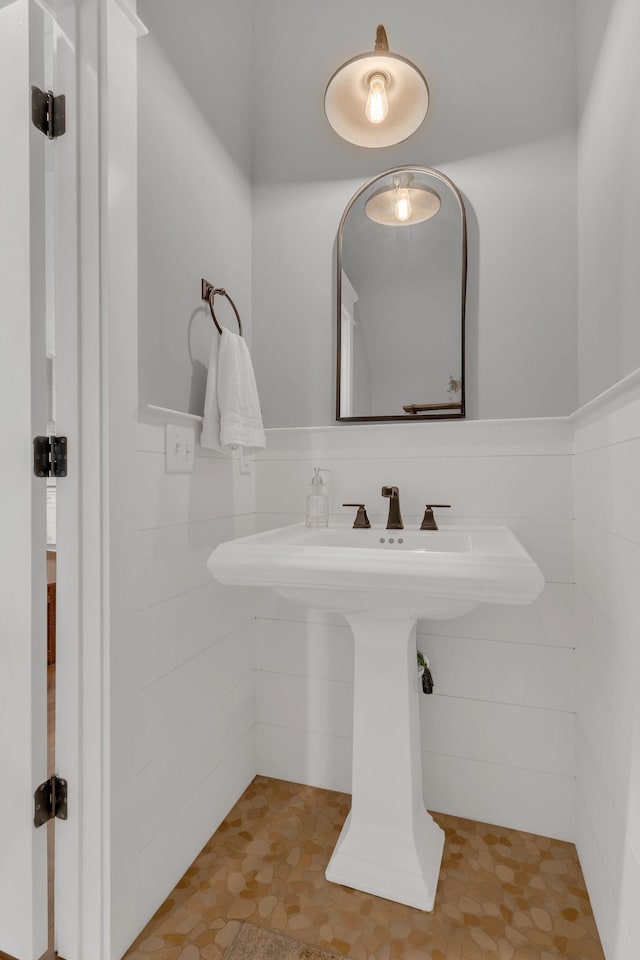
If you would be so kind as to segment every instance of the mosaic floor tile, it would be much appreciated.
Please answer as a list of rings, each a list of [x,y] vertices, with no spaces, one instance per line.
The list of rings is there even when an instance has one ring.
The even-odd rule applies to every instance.
[[[248,923],[242,925],[226,956],[226,960],[341,960],[336,954],[316,950],[298,941]]]
[[[433,814],[447,836],[434,912],[427,913],[327,882],[323,873],[350,807],[350,796],[257,776],[127,954],[125,960],[222,960],[244,922],[294,938],[309,946],[360,960],[605,960],[574,845],[560,841],[441,814]]]

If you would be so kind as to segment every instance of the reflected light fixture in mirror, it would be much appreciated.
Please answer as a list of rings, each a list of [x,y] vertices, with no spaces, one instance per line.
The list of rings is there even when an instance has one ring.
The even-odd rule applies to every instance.
[[[441,200],[437,193],[424,185],[413,181],[412,176],[395,178],[393,186],[378,191],[366,202],[365,213],[370,220],[382,225],[396,227],[421,223],[434,217],[441,208]]]
[[[325,113],[333,129],[344,139],[359,146],[374,148],[390,146],[407,139],[422,123],[428,110],[429,94],[427,83],[422,73],[411,61],[399,55],[390,53],[385,28],[380,24],[377,29],[375,48],[373,52],[359,55],[347,61],[331,77],[325,93]]]

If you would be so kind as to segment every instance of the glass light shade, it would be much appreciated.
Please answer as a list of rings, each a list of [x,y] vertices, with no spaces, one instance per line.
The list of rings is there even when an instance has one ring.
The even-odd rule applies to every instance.
[[[428,110],[429,94],[427,83],[421,71],[408,59],[384,50],[378,50],[354,57],[341,66],[330,79],[325,94],[325,113],[330,124],[342,138],[359,146],[374,148],[390,146],[407,139],[422,123]],[[385,80],[385,92],[388,103],[388,113],[382,121],[372,123],[367,116],[367,103],[370,96],[370,80],[380,74]]]
[[[398,186],[387,187],[374,194],[367,202],[365,206],[366,215],[373,221],[379,224],[398,227],[411,225],[423,222],[430,219],[440,211],[441,201],[437,193],[423,185],[414,184],[408,187]],[[408,210],[408,216],[404,216]]]

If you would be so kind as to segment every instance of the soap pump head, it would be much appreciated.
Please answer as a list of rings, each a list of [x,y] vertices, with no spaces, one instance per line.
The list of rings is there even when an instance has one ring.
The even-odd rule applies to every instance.
[[[324,479],[319,475],[323,472],[328,473],[331,471],[317,467],[314,467],[314,475],[311,481],[312,487],[320,487],[324,485]]]

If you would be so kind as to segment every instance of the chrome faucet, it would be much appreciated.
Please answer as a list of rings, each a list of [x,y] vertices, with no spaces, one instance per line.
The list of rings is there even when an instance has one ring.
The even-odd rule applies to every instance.
[[[390,499],[388,518],[386,528],[388,530],[400,530],[404,529],[402,518],[400,511],[399,492],[398,487],[394,486],[383,486],[381,492],[382,496]]]

